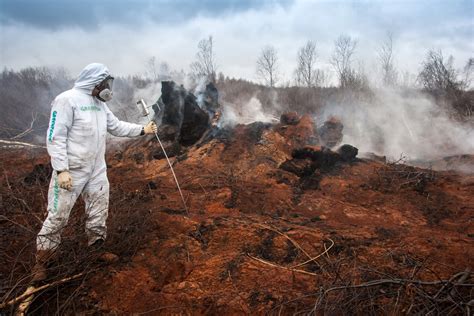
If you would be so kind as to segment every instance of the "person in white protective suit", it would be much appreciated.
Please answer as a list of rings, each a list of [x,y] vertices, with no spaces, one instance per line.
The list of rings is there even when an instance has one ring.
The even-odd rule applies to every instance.
[[[75,82],[74,87],[58,95],[52,103],[51,117],[47,134],[47,149],[50,156],[53,169],[48,195],[48,214],[37,237],[37,243],[36,264],[33,269],[33,281],[43,281],[46,277],[46,265],[52,258],[61,240],[61,231],[67,223],[71,210],[80,194],[85,202],[85,210],[87,217],[85,227],[88,240],[88,245],[95,249],[103,243],[106,237],[106,220],[108,215],[109,195],[109,184],[106,173],[105,151],[107,131],[115,136],[125,136],[130,137],[155,133],[157,129],[155,123],[151,122],[145,126],[120,121],[109,109],[105,102],[111,100],[113,79],[105,65],[93,62],[84,68]]]

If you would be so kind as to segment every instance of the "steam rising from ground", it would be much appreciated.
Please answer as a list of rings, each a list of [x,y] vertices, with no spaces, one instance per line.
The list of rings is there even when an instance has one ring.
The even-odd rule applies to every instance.
[[[398,158],[402,155],[410,159],[432,160],[451,155],[474,153],[474,129],[470,126],[461,124],[450,119],[445,111],[426,96],[418,92],[392,89],[377,89],[375,93],[375,97],[369,101],[359,101],[349,96],[348,100],[337,103],[327,104],[319,121],[323,121],[333,115],[339,117],[344,125],[344,143],[351,144],[359,148],[360,152],[371,152],[387,156],[392,159]]]
[[[222,104],[222,113],[219,120],[219,127],[226,127],[233,126],[237,124],[247,124],[258,121],[266,123],[277,120],[274,116],[264,111],[261,101],[255,96],[252,97],[248,100],[236,103],[232,103],[226,102],[222,96],[222,92],[225,96],[225,92],[221,91],[220,90],[221,96],[218,101]],[[208,81],[206,77],[200,77],[197,81],[194,91],[194,95],[196,96],[196,100],[201,109],[205,109],[204,102],[206,87]],[[278,95],[276,91],[272,91],[271,94],[272,111],[275,112],[280,109],[276,100],[278,99]]]
[[[239,106],[233,105],[235,104],[224,103],[223,108],[223,113],[220,122],[221,126],[231,126],[237,124],[248,124],[256,121],[265,122],[271,122],[275,120],[275,117],[264,112],[261,102],[255,97],[252,97],[248,102],[243,104]]]
[[[344,125],[343,136],[343,143],[347,143],[358,147],[360,153],[369,152],[395,159],[405,156],[410,160],[433,160],[449,156],[464,154],[474,154],[474,128],[470,125],[457,122],[449,118],[448,113],[430,97],[418,91],[399,88],[381,88],[373,90],[374,95],[370,97],[355,93],[343,93],[335,99],[327,101],[321,113],[315,119],[318,127],[331,116],[339,117]],[[221,98],[222,114],[218,125],[224,127],[233,126],[237,124],[248,124],[256,121],[265,122],[274,122],[278,120],[277,116],[284,111],[278,103],[278,92],[274,90],[270,97],[271,109],[265,111],[260,100],[255,96],[242,102],[230,103]],[[135,101],[143,98],[150,106],[161,96],[161,83],[157,82],[134,90],[133,97]],[[198,104],[202,107],[206,81],[200,79],[194,89]],[[134,117],[132,121],[146,123],[147,118],[137,117],[137,108],[133,105],[128,108],[136,113],[129,113],[128,118]]]

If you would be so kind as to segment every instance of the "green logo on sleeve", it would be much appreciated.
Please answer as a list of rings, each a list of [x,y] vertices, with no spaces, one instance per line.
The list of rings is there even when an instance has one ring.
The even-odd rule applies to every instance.
[[[56,120],[57,112],[58,111],[53,111],[52,114],[51,122],[50,127],[48,139],[49,142],[52,142],[54,129]]]
[[[59,186],[57,180],[57,174],[55,180],[54,178],[53,196],[53,211],[56,212],[58,208],[59,190]]]

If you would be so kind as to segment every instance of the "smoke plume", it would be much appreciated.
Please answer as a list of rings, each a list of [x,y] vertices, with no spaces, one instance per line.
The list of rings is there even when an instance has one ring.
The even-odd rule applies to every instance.
[[[253,96],[247,103],[243,103],[239,105],[232,104],[228,103],[224,103],[223,108],[223,112],[222,117],[220,121],[220,126],[231,126],[237,124],[248,124],[256,121],[265,122],[271,122],[277,120],[274,116],[265,112],[259,99]]]
[[[323,121],[331,116],[338,116],[344,124],[344,137],[343,142],[351,144],[359,148],[361,152],[371,152],[395,159],[403,155],[410,159],[432,160],[451,155],[474,153],[474,131],[472,127],[452,120],[447,112],[430,98],[420,92],[395,89],[377,89],[373,98],[366,100],[360,100],[350,97],[337,103],[332,101],[326,105],[318,121]]]

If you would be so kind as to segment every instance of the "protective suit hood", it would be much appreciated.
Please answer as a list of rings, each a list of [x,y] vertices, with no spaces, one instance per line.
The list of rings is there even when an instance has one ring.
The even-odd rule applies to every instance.
[[[92,92],[93,89],[107,77],[111,74],[108,69],[104,64],[98,63],[91,63],[84,68],[79,75],[76,81],[75,80],[74,88],[83,89]]]

